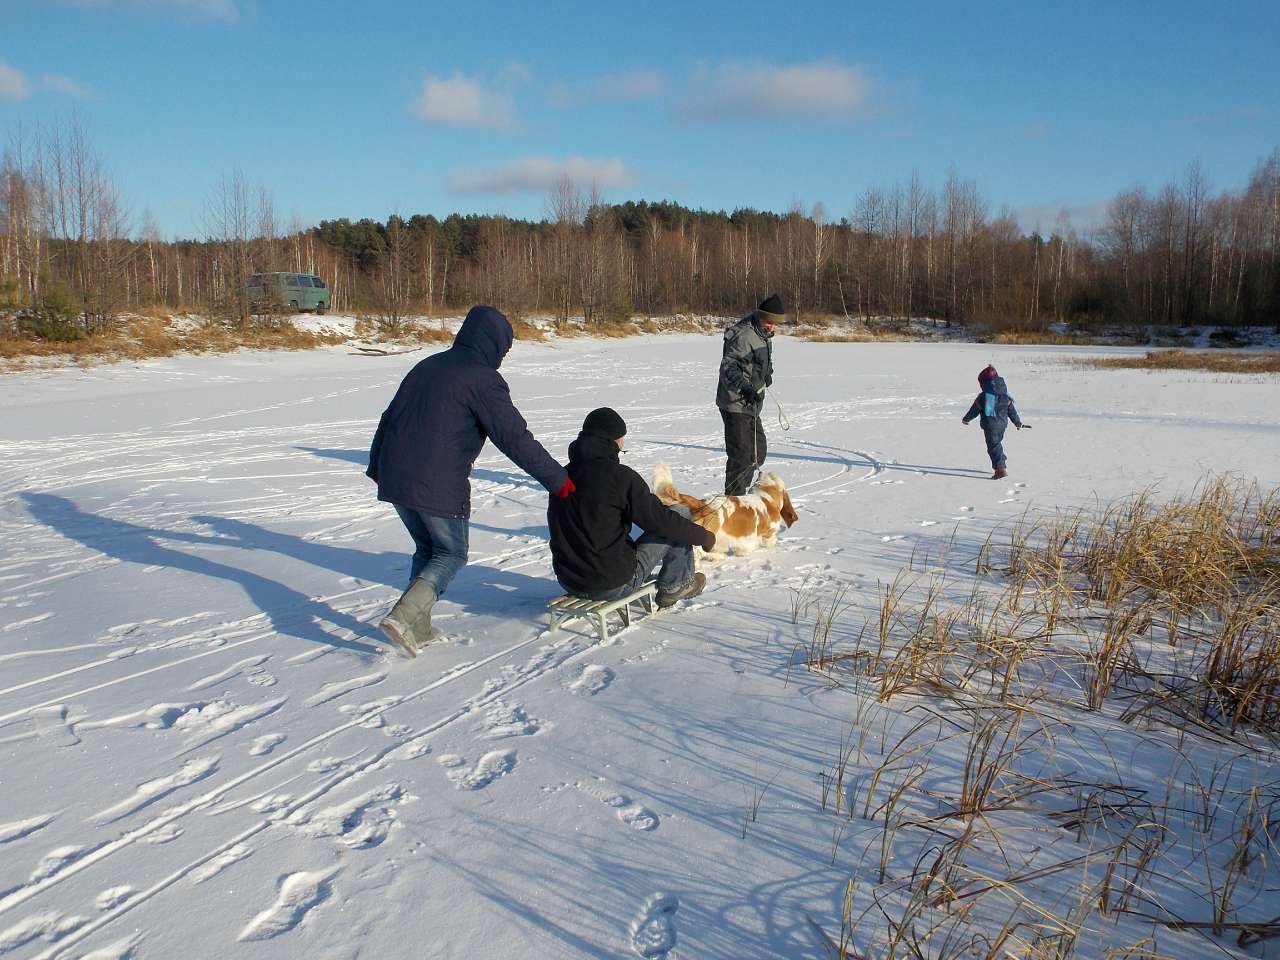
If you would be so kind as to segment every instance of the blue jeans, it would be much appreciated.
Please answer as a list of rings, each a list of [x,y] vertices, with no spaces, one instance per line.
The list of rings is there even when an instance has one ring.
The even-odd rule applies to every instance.
[[[1002,426],[983,429],[987,448],[993,469],[997,469],[1006,466],[1007,462],[1002,443],[1006,428]]]
[[[434,586],[437,597],[443,596],[448,585],[466,563],[469,543],[469,528],[467,519],[442,517],[424,513],[399,505],[393,505],[415,544],[415,551],[412,557],[410,584],[419,577]]]
[[[651,572],[660,565],[656,578],[659,593],[672,593],[684,587],[693,580],[695,572],[694,566],[693,547],[685,544],[679,544],[645,533],[636,543],[636,568],[630,580],[616,588],[589,592],[567,592],[593,600],[606,601],[615,600],[635,591],[650,578]],[[687,519],[691,517],[690,509],[682,504],[670,508]]]

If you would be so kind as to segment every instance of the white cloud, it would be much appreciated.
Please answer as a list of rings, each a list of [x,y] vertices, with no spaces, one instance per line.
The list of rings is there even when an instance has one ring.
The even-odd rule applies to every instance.
[[[493,194],[508,194],[522,192],[545,192],[554,187],[565,177],[577,184],[585,186],[595,185],[603,189],[629,186],[633,181],[633,175],[620,159],[598,159],[575,156],[559,159],[543,156],[525,156],[494,170],[459,172],[452,177],[451,184],[454,191],[460,193]]]
[[[93,92],[70,78],[61,75],[45,74],[40,81],[40,88],[64,95],[82,99],[89,99],[93,97]]]
[[[49,74],[44,75],[37,81],[33,81],[20,71],[0,61],[0,102],[21,102],[42,91],[49,91],[60,94],[85,99],[92,96],[91,91],[65,76]]]
[[[868,113],[872,84],[862,67],[818,63],[787,66],[759,66],[732,63],[710,68],[701,68],[693,75],[688,92],[676,111],[679,118],[692,123],[709,123],[763,119],[802,119],[836,121],[855,119]]]
[[[484,89],[479,83],[456,72],[448,79],[429,77],[424,81],[423,90],[414,106],[417,115],[424,123],[463,127],[500,129],[512,126],[515,120],[514,102],[508,93]]]
[[[668,86],[666,78],[661,72],[652,70],[634,70],[610,74],[588,81],[577,87],[571,87],[566,84],[559,84],[552,90],[549,98],[553,106],[570,107],[591,102],[644,100],[660,96],[666,92]]]
[[[0,102],[18,102],[26,99],[32,94],[32,85],[23,73],[5,64],[0,61]]]
[[[236,0],[71,0],[75,5],[88,8],[112,9],[125,7],[145,10],[172,11],[188,15],[196,19],[211,20],[233,24],[239,22],[240,16]]]

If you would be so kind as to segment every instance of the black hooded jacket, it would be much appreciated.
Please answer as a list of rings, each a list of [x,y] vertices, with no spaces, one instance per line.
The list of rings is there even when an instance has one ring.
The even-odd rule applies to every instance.
[[[619,449],[614,441],[600,434],[583,432],[570,446],[568,471],[576,490],[567,500],[551,496],[547,514],[554,571],[559,581],[572,592],[596,592],[616,588],[627,582],[635,573],[636,551],[630,536],[633,523],[649,534],[677,543],[713,548],[715,539],[708,531],[672,511],[657,498],[635,471],[619,462]]]
[[[509,387],[497,370],[512,344],[513,331],[506,317],[493,307],[477,306],[470,310],[450,349],[423,359],[407,374],[381,420],[373,438],[367,475],[377,483],[379,499],[437,516],[466,518],[470,512],[469,473],[487,438],[492,440],[502,453],[553,493],[563,486],[567,473],[533,436],[510,398]]]

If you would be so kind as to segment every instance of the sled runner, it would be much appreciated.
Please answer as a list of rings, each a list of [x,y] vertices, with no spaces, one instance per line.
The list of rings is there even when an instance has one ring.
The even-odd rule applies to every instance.
[[[646,614],[652,614],[655,610],[656,583],[651,580],[632,593],[618,599],[609,601],[598,601],[567,595],[556,598],[548,603],[551,618],[550,629],[554,630],[571,619],[586,619],[591,621],[601,643],[608,639],[608,615],[616,610],[625,629],[631,625],[631,603],[641,603]]]

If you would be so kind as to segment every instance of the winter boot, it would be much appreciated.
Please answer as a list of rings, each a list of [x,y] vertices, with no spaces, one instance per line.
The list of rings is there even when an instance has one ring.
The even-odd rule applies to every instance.
[[[422,579],[416,579],[399,599],[388,615],[384,618],[379,627],[391,642],[410,657],[416,657],[419,650],[442,635],[431,626],[431,611],[438,597],[433,585]]]
[[[994,480],[999,480],[1007,477],[1007,469],[1003,466],[995,468],[992,478]]]
[[[690,582],[683,587],[669,593],[658,592],[656,596],[656,602],[659,608],[669,608],[681,600],[696,597],[704,590],[706,583],[706,576],[699,571]]]

